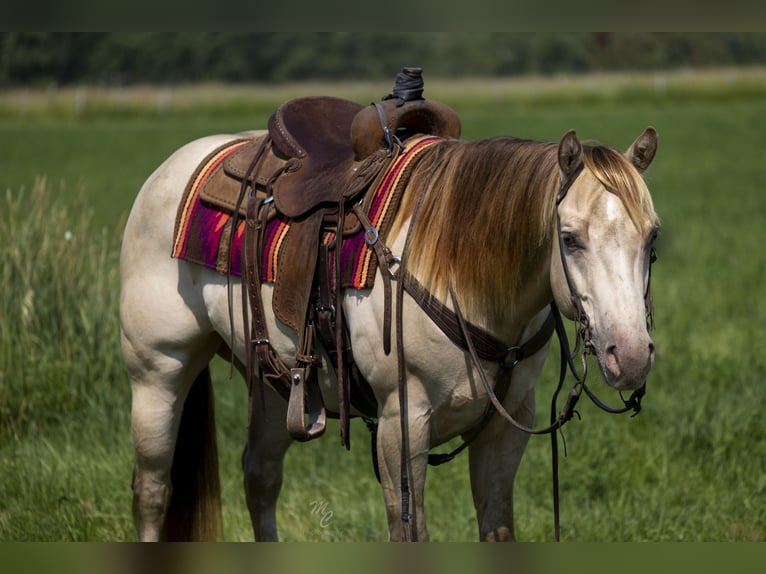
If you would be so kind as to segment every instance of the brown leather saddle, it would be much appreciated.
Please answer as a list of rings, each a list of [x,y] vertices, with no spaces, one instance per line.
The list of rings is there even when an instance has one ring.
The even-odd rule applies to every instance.
[[[339,98],[321,96],[300,98],[284,102],[270,118],[268,135],[254,138],[228,157],[223,164],[205,183],[199,192],[203,200],[231,211],[235,208],[243,180],[263,194],[271,179],[291,158],[301,161],[300,169],[295,163],[280,179],[273,191],[277,208],[289,217],[299,217],[316,208],[334,204],[343,199],[342,180],[353,168],[361,185],[377,166],[368,160],[373,156],[377,158],[387,147],[384,129],[404,140],[417,133],[435,135],[446,138],[459,138],[461,131],[460,119],[448,105],[430,100],[409,102],[401,106],[391,99],[367,107]],[[257,170],[249,169],[253,159],[266,136],[274,141]],[[246,202],[239,206],[240,215],[246,216]],[[386,124],[382,123],[378,107],[383,110]],[[344,190],[353,194],[356,190]]]
[[[267,134],[252,139],[229,156],[200,190],[201,198],[246,219],[243,255],[243,278],[251,319],[245,310],[248,346],[246,371],[250,390],[258,370],[288,401],[287,429],[296,440],[309,440],[323,434],[327,415],[316,380],[316,368],[320,363],[317,342],[324,348],[338,378],[342,445],[349,447],[348,426],[350,407],[371,418],[377,418],[377,406],[372,390],[356,369],[340,304],[339,278],[330,276],[330,258],[337,257],[335,271],[340,272],[339,254],[343,236],[367,226],[365,200],[370,198],[398,151],[391,143],[393,133],[398,141],[420,132],[452,139],[460,136],[460,121],[454,111],[439,102],[420,100],[403,103],[391,100],[366,106],[335,97],[305,97],[284,102],[269,118]],[[289,218],[291,227],[280,249],[280,262],[275,280],[272,305],[275,316],[297,334],[298,348],[294,367],[289,369],[270,345],[260,293],[265,224],[277,214]],[[380,266],[391,253],[379,246],[375,250]],[[321,238],[328,229],[336,234],[333,245],[326,245]]]

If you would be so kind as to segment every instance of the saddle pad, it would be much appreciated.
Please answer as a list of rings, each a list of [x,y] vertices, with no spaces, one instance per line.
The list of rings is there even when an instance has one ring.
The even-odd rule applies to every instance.
[[[188,182],[178,208],[175,226],[172,257],[196,263],[226,274],[228,239],[232,222],[231,212],[202,201],[198,193],[206,182],[220,168],[227,157],[235,152],[250,141],[240,139],[222,145],[209,154],[197,167]],[[232,247],[232,274],[240,275],[242,241],[245,223],[243,218],[237,228]],[[223,250],[223,258],[219,252]]]
[[[207,156],[197,168],[187,184],[177,212],[172,257],[199,264],[225,274],[229,263],[229,236],[232,225],[231,212],[201,200],[198,191],[229,155],[236,151],[248,141],[236,140],[215,150]],[[409,139],[406,147],[385,175],[370,205],[368,216],[372,225],[378,229],[380,239],[385,241],[400,202],[413,160],[424,150],[442,139],[434,136],[422,136]],[[373,251],[365,241],[363,230],[344,240],[341,257],[342,286],[364,290],[373,286],[377,268],[377,261]],[[291,219],[278,214],[267,226],[261,270],[263,282],[272,283],[276,280],[281,246],[290,231]],[[231,274],[241,276],[242,243],[245,226],[244,220],[240,220],[232,243]],[[325,233],[324,242],[333,241],[333,233]]]

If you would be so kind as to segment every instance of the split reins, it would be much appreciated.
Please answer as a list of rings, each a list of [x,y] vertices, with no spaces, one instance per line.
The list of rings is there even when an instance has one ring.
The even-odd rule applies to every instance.
[[[551,301],[549,315],[535,334],[522,344],[508,347],[499,342],[490,334],[468,323],[461,310],[452,283],[448,285],[453,311],[449,309],[431,296],[406,268],[411,233],[422,203],[431,176],[440,164],[439,159],[425,181],[412,216],[398,274],[397,311],[397,356],[399,367],[399,386],[402,441],[401,479],[402,495],[402,520],[406,539],[413,539],[410,524],[410,495],[408,485],[408,454],[406,387],[406,376],[404,369],[402,331],[402,294],[406,290],[424,311],[454,343],[468,351],[474,366],[489,398],[487,409],[477,425],[469,431],[461,444],[449,453],[429,454],[428,463],[434,466],[450,461],[470,444],[484,429],[496,413],[520,431],[536,435],[550,434],[551,440],[551,452],[553,487],[554,527],[555,540],[560,541],[560,527],[557,431],[577,413],[575,407],[583,391],[598,408],[612,414],[622,414],[633,410],[633,417],[640,412],[642,399],[645,394],[645,384],[633,392],[621,408],[613,408],[602,402],[586,384],[587,370],[587,355],[594,354],[590,322],[573,282],[566,258],[558,208],[583,167],[582,162],[567,179],[563,180],[556,198],[556,226],[561,262],[578,324],[575,347],[571,349],[561,314],[555,301]],[[533,428],[516,421],[502,405],[510,385],[514,368],[525,358],[533,355],[544,347],[554,332],[558,336],[560,347],[559,379],[551,400],[550,423],[544,428]],[[653,307],[651,293],[651,265],[657,257],[652,247],[645,297],[647,324],[653,325]],[[576,382],[568,394],[563,409],[557,409],[557,401],[569,370]],[[481,360],[491,360],[499,365],[493,389]],[[576,369],[574,358],[579,355],[581,359],[581,373]],[[481,351],[475,346],[474,339],[482,343]]]

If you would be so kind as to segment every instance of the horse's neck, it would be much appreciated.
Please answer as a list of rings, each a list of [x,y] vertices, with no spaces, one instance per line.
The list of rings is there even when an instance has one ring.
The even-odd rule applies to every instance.
[[[508,304],[502,308],[487,311],[472,303],[481,297],[481,294],[460,292],[456,292],[460,309],[468,322],[484,329],[500,340],[512,345],[519,343],[524,330],[540,311],[546,307],[553,298],[550,274],[550,248],[544,244],[535,258],[530,258],[530,264],[516,292],[509,294]],[[402,253],[406,237],[408,224],[403,229],[394,240],[391,247],[394,253]],[[440,294],[437,298],[450,309],[454,307],[449,295]],[[421,283],[427,283],[426,278],[415,275]]]
[[[432,294],[450,306],[446,285],[449,276],[467,319],[512,344],[523,329],[551,300],[550,263],[552,239],[555,234],[555,221],[552,217],[555,189],[557,185],[555,148],[509,140],[480,142],[480,147],[463,148],[459,143],[450,142],[441,157],[444,162],[435,161],[423,167],[428,176],[410,181],[408,213],[414,213],[414,198],[424,198],[421,213],[416,215],[411,252],[415,261],[413,271],[427,285],[433,286]],[[509,154],[508,162],[503,163],[504,173],[498,173],[498,155],[486,154],[487,146],[500,146],[500,152]],[[465,195],[473,187],[482,191],[476,194],[476,199],[491,203],[491,209],[482,208]],[[466,180],[464,171],[453,167],[470,163],[476,179]],[[407,224],[400,229],[403,235],[407,234]]]
[[[534,267],[530,267],[520,283],[515,293],[509,295],[508,305],[490,312],[488,316],[474,319],[483,323],[489,331],[498,338],[511,344],[518,342],[525,327],[533,320],[536,315],[548,305],[553,298],[550,275],[550,256],[541,255],[535,262]]]

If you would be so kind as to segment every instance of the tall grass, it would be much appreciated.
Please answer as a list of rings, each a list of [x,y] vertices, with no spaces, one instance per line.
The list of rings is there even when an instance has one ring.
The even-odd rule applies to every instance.
[[[112,538],[124,522],[123,538],[129,531],[126,465],[129,440],[129,397],[119,353],[117,305],[119,225],[93,232],[93,214],[82,191],[50,186],[45,179],[38,179],[32,189],[5,193],[0,211],[0,428],[0,538],[8,540],[87,540]],[[124,487],[115,492],[115,483]]]
[[[117,347],[118,321],[116,313],[118,294],[117,246],[119,238],[115,227],[94,232],[91,228],[92,212],[83,195],[64,188],[52,189],[44,179],[39,179],[32,189],[15,193],[5,192],[0,210],[0,340],[0,413],[0,443],[12,436],[16,441],[37,433],[41,427],[68,421],[72,414],[95,402],[102,402],[111,384],[122,370]]]

